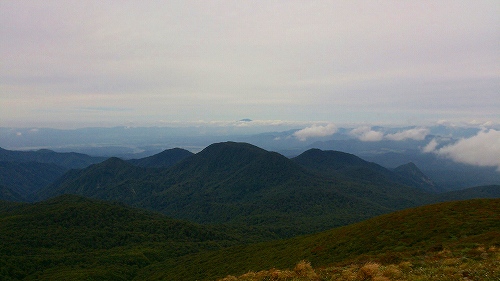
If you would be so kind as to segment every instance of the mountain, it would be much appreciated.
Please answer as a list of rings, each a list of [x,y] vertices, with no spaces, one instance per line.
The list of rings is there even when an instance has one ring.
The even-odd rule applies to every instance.
[[[16,204],[0,201],[0,258],[1,265],[0,280],[132,280],[141,268],[171,258],[175,259],[181,256],[201,251],[220,249],[228,246],[269,239],[274,236],[248,228],[237,229],[224,226],[203,226],[189,222],[172,219],[159,214],[111,203],[93,200],[71,195],[65,195],[45,201],[31,204]]]
[[[500,241],[500,199],[476,199],[474,200],[447,202],[408,209],[376,217],[365,221],[315,234],[287,239],[236,247],[210,252],[203,252],[173,260],[168,260],[151,266],[139,275],[145,280],[164,280],[212,280],[229,275],[237,275],[266,269],[275,268],[277,273],[282,269],[293,268],[296,263],[302,260],[310,261],[314,267],[323,267],[336,264],[345,269],[351,263],[366,264],[371,261],[387,266],[404,262],[411,268],[421,269],[425,262],[433,263],[437,260],[425,260],[427,256],[446,255],[451,266],[454,259],[475,260],[485,260],[485,249],[491,248],[496,249]],[[344,275],[345,280],[373,280],[368,278],[349,279]],[[304,277],[296,280],[311,280]],[[429,276],[421,280],[429,280]],[[416,262],[413,266],[409,261]],[[414,256],[421,257],[414,260]],[[402,280],[397,277],[393,280]],[[460,279],[464,276],[460,273]],[[390,280],[386,278],[379,280]],[[264,278],[259,280],[269,280]]]
[[[21,195],[14,191],[12,189],[2,185],[0,185],[0,200],[7,201],[17,202],[21,202],[25,200]]]
[[[0,161],[17,162],[30,162],[49,163],[64,167],[68,169],[77,168],[83,168],[93,164],[101,162],[107,158],[101,157],[93,157],[83,154],[71,152],[69,153],[60,153],[50,150],[46,149],[42,149],[35,151],[17,151],[7,150],[0,147]]]
[[[142,167],[161,168],[166,168],[172,166],[182,160],[188,157],[193,155],[193,153],[187,150],[179,148],[175,148],[171,149],[167,149],[162,152],[148,157],[137,159],[133,159],[126,161],[134,165]]]
[[[295,162],[317,173],[327,176],[333,177],[346,176],[352,179],[363,180],[373,182],[378,182],[379,184],[392,185],[396,184],[405,185],[426,191],[434,191],[435,187],[432,181],[425,176],[414,164],[409,164],[403,165],[392,171],[377,164],[372,162],[368,162],[353,154],[337,151],[325,151],[318,149],[310,149],[296,157],[292,158]]]
[[[226,223],[264,227],[284,237],[288,237],[302,233],[310,233],[362,220],[376,215],[423,204],[430,201],[426,193],[410,187],[385,180],[381,182],[370,179],[371,174],[379,175],[375,172],[365,173],[359,178],[352,176],[331,177],[313,172],[280,154],[268,151],[246,143],[225,142],[212,144],[200,152],[187,158],[168,169],[156,169],[136,167],[122,160],[114,158],[78,171],[71,171],[56,182],[39,193],[39,198],[43,199],[66,193],[75,194],[93,198],[119,201],[138,207],[159,211],[172,217],[194,221],[200,223]],[[349,170],[352,174],[357,171]]]
[[[100,163],[92,165],[82,170],[71,170],[65,174],[48,187],[44,188],[37,193],[36,197],[38,200],[51,198],[63,194],[76,194],[83,195],[90,198],[97,198],[105,200],[130,202],[129,198],[135,198],[136,193],[133,187],[127,183],[146,174],[147,169],[135,166],[125,161],[115,157],[112,157]]]
[[[451,160],[432,153],[424,153],[419,149],[410,149],[402,151],[393,151],[382,153],[374,153],[356,154],[367,160],[374,162],[383,166],[393,168],[409,162],[415,163],[423,173],[431,179],[440,190],[447,191],[459,190],[473,186],[500,184],[500,174],[495,167],[483,167],[458,163]]]
[[[32,162],[12,162],[0,161],[0,185],[8,186],[15,192],[24,198],[28,197],[42,188],[50,184],[65,173],[67,169],[55,164]]]
[[[500,198],[500,185],[491,185],[487,186],[483,186],[473,187],[456,191],[452,191],[441,194],[437,197],[439,201],[463,200],[478,198]]]
[[[393,171],[400,176],[401,176],[402,182],[410,186],[416,187],[423,190],[434,193],[444,192],[444,190],[440,188],[419,169],[413,162],[409,162],[409,163],[396,167]]]

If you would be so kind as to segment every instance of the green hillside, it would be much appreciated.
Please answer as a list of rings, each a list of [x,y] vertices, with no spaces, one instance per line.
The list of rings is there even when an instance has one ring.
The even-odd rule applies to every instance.
[[[297,262],[308,259],[316,269],[333,265],[339,266],[355,263],[362,264],[369,261],[385,264],[397,264],[413,256],[429,256],[447,249],[479,258],[480,253],[472,252],[479,247],[485,248],[500,247],[500,199],[482,199],[449,202],[409,209],[373,218],[369,220],[319,233],[279,241],[270,233],[254,228],[238,228],[220,225],[204,226],[168,218],[162,215],[111,203],[102,202],[69,195],[63,196],[34,204],[0,202],[0,280],[208,280],[273,268],[293,268]]]
[[[7,186],[0,185],[0,200],[17,202],[21,202],[25,199],[22,196],[10,188],[6,187]]]
[[[171,219],[162,215],[114,204],[97,201],[71,195],[66,195],[34,204],[17,204],[0,201],[0,280],[56,280],[63,276],[66,281],[72,278],[82,281],[84,276],[92,276],[97,280],[131,280],[141,268],[169,258],[175,258],[191,253],[207,250],[215,250],[232,245],[272,239],[274,235],[252,228],[237,229],[224,226],[202,226],[188,222]]]
[[[284,240],[230,248],[217,251],[200,253],[166,261],[149,267],[142,271],[138,280],[211,280],[229,275],[239,275],[247,272],[276,268],[280,269],[293,268],[298,261],[309,260],[314,267],[323,267],[336,264],[362,263],[368,261],[374,261],[384,264],[396,264],[413,256],[420,256],[441,251],[445,248],[467,253],[480,246],[487,248],[500,246],[500,199],[478,199],[474,200],[448,202],[409,209],[377,217],[366,221],[316,234]]]
[[[55,164],[48,163],[28,162],[14,162],[0,161],[0,185],[8,186],[15,192],[25,199],[42,188],[52,183],[64,174],[68,169],[62,167]]]
[[[310,149],[297,156],[292,159],[297,163],[319,174],[329,177],[346,177],[351,179],[375,182],[382,185],[395,185],[393,184],[405,185],[422,190],[435,192],[436,188],[432,182],[412,163],[401,166],[393,170],[387,169],[375,163],[368,162],[352,154],[331,150],[325,151],[318,149]]]
[[[66,193],[75,194],[98,199],[119,201],[138,207],[159,211],[169,216],[201,223],[230,223],[236,225],[249,225],[267,228],[284,237],[290,237],[298,234],[311,233],[363,220],[380,214],[432,202],[426,193],[404,185],[392,182],[376,171],[368,171],[359,178],[345,176],[333,177],[318,174],[277,153],[267,151],[252,145],[243,143],[226,142],[211,145],[200,152],[187,158],[168,169],[148,169],[134,166],[119,159],[113,158],[79,171],[72,171],[40,193],[42,199]]]

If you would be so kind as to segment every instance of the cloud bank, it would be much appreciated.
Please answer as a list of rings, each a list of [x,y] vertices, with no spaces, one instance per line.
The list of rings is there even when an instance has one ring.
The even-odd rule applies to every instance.
[[[362,141],[377,141],[386,140],[401,141],[409,139],[416,140],[424,140],[427,135],[429,134],[430,130],[426,128],[415,128],[391,134],[386,134],[383,132],[374,130],[370,127],[366,126],[364,126],[351,130],[349,134],[357,138]]]
[[[293,134],[293,136],[294,136],[301,141],[305,141],[309,138],[316,137],[323,137],[333,135],[337,130],[336,126],[335,125],[330,123],[324,126],[318,125],[313,125],[304,129],[298,131]]]
[[[362,141],[379,141],[383,139],[384,135],[382,132],[376,131],[371,129],[371,127],[364,126],[352,130],[351,129],[350,134]]]
[[[426,128],[413,128],[415,129],[410,129],[405,131],[392,134],[385,135],[385,139],[391,140],[400,141],[408,139],[419,140],[424,140],[427,135],[429,134],[430,130]]]
[[[439,149],[436,149],[438,143],[436,140],[432,140],[427,146],[423,148],[423,152],[432,152],[451,159],[460,163],[482,166],[496,166],[499,172],[500,170],[500,131],[492,129],[480,131],[476,136],[462,139],[453,144],[445,146]]]

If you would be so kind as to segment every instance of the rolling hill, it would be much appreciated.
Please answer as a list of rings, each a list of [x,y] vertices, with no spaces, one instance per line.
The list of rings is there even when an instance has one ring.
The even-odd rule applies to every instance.
[[[309,260],[314,267],[323,267],[335,264],[344,265],[352,263],[363,263],[374,261],[383,264],[396,264],[416,256],[432,255],[445,249],[452,249],[466,257],[468,252],[472,257],[481,259],[475,248],[499,247],[500,243],[500,199],[478,199],[474,200],[449,202],[408,209],[380,216],[358,223],[315,234],[289,239],[235,247],[209,252],[205,252],[167,260],[144,269],[138,276],[138,280],[211,280],[229,275],[235,275],[273,268],[282,269],[293,268],[296,263],[302,260]]]
[[[387,214],[354,224],[314,234],[283,240],[268,240],[277,238],[270,233],[247,227],[238,228],[225,225],[205,226],[169,218],[160,214],[132,208],[119,204],[93,200],[71,195],[65,195],[36,203],[22,203],[0,202],[0,280],[91,280],[212,280],[226,276],[273,268],[281,269],[292,268],[299,260],[308,260],[316,268],[334,265],[363,264],[369,261],[381,264],[396,264],[410,260],[422,269],[425,261],[417,257],[447,255],[450,262],[457,258],[442,250],[450,250],[463,259],[485,260],[482,249],[500,247],[500,199],[479,199],[441,203],[413,208]]]
[[[18,204],[0,201],[0,267],[0,280],[86,280],[94,278],[96,280],[131,280],[141,268],[169,258],[175,258],[200,251],[213,250],[233,245],[272,239],[274,235],[251,228],[236,229],[224,226],[203,226],[184,221],[175,220],[159,214],[111,203],[93,200],[71,195],[65,195],[45,201],[31,204]]]

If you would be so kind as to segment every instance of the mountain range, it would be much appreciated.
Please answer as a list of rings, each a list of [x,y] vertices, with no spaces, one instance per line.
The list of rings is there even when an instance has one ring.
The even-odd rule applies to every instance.
[[[253,270],[289,267],[306,258],[315,266],[375,259],[381,262],[400,262],[414,255],[427,255],[448,248],[460,253],[473,251],[466,247],[499,246],[498,201],[500,197],[500,185],[477,186],[448,192],[421,171],[416,163],[409,162],[390,169],[345,152],[312,148],[294,157],[290,157],[243,142],[221,142],[212,144],[195,154],[180,148],[169,149],[145,158],[125,160],[115,157],[105,159],[76,153],[61,153],[45,150],[19,152],[0,149],[0,242],[0,280],[54,280],[63,279],[86,280],[210,280]]]
[[[117,158],[111,158],[101,163],[92,165],[84,169],[70,171],[53,183],[37,192],[35,199],[42,200],[64,194],[75,194],[91,198],[123,202],[133,206],[161,212],[171,217],[202,223],[230,223],[236,225],[251,225],[266,229],[284,237],[315,232],[363,220],[384,213],[439,201],[447,201],[446,195],[437,196],[428,192],[436,186],[414,165],[410,164],[391,170],[346,153],[313,149],[291,159],[246,143],[226,142],[212,144],[200,152],[192,155],[178,150],[165,152],[143,161],[145,168],[134,165],[142,162],[136,160],[128,162]],[[164,157],[170,158],[179,154],[185,155],[174,164],[160,165],[165,162]]]

